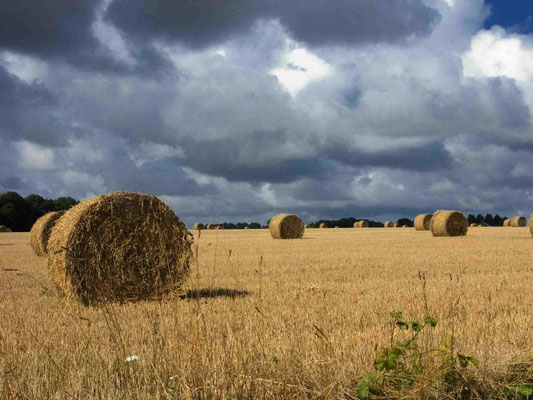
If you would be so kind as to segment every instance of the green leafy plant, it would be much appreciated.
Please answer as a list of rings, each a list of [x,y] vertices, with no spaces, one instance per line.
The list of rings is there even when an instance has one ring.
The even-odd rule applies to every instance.
[[[414,384],[423,372],[425,367],[421,360],[423,355],[432,353],[442,359],[444,381],[451,383],[458,379],[458,367],[463,369],[471,365],[477,367],[479,363],[476,358],[454,353],[453,348],[453,335],[447,335],[443,344],[439,349],[431,351],[421,351],[418,344],[418,339],[421,331],[427,328],[434,328],[437,324],[436,319],[427,316],[423,322],[412,320],[405,320],[402,312],[390,312],[389,315],[394,319],[391,332],[391,346],[379,350],[374,362],[375,372],[364,374],[357,385],[357,394],[360,399],[369,399],[373,396],[385,396],[392,390],[396,390]],[[410,335],[406,339],[394,342],[394,335],[397,330],[404,331]]]

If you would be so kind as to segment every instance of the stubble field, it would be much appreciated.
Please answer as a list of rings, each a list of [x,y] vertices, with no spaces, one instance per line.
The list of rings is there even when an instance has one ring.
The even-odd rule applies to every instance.
[[[373,371],[377,349],[391,345],[391,311],[400,311],[409,319],[436,318],[437,327],[420,332],[419,346],[427,350],[438,348],[447,334],[453,336],[453,352],[477,357],[480,367],[469,366],[463,373],[476,382],[469,387],[469,398],[482,398],[489,390],[495,398],[504,398],[506,387],[528,378],[533,352],[533,240],[527,228],[470,228],[467,236],[434,238],[431,233],[405,229],[307,229],[302,240],[273,240],[267,230],[212,231],[194,232],[198,255],[182,295],[160,301],[88,308],[58,295],[48,275],[45,259],[32,254],[27,233],[0,233],[0,399],[267,399],[357,398],[357,383],[364,373]],[[432,351],[422,355],[429,366],[425,377],[405,390],[405,398],[456,398],[437,385],[442,367]],[[509,370],[509,361],[521,361],[526,375],[516,376]],[[406,334],[396,333],[394,341]]]

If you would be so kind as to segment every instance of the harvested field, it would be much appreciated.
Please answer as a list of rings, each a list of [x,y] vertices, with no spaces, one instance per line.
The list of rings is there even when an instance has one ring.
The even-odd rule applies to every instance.
[[[29,245],[29,233],[0,234],[0,398],[5,399],[245,399],[342,399],[357,398],[356,383],[363,373],[374,371],[375,346],[390,346],[391,311],[402,311],[407,319],[423,320],[428,314],[439,321],[435,329],[421,331],[419,345],[437,349],[447,334],[454,334],[454,348],[462,354],[479,358],[479,368],[467,368],[481,391],[490,388],[501,394],[509,378],[507,362],[513,359],[525,361],[533,360],[533,295],[529,285],[533,281],[532,238],[528,228],[499,228],[470,230],[467,236],[434,238],[430,232],[417,232],[413,229],[316,229],[307,231],[301,240],[274,240],[266,229],[194,231],[199,256],[182,295],[155,301],[86,307],[56,294],[45,259],[35,256]]]

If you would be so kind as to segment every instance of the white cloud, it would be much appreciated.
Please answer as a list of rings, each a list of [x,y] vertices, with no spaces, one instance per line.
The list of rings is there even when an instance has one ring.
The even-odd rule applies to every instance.
[[[20,168],[24,170],[45,171],[52,171],[57,169],[55,162],[55,158],[53,150],[49,148],[26,141],[14,142],[14,146],[18,153],[19,157],[18,162]]]
[[[471,49],[462,56],[464,69],[464,75],[468,77],[489,77],[504,76],[515,79],[519,81],[525,81],[533,78],[533,46],[527,42],[531,39],[526,36],[514,34],[507,34],[505,30],[497,25],[488,30],[483,30],[477,33],[472,40],[471,45]]]
[[[45,62],[33,57],[6,51],[0,53],[0,65],[4,67],[9,72],[27,83],[32,83],[36,82],[40,83],[43,82],[45,77],[48,72],[48,66]]]
[[[313,54],[303,47],[295,48],[293,42],[287,40],[287,45],[285,53],[282,57],[281,65],[271,71],[272,75],[276,76],[281,85],[293,96],[296,94],[311,82],[325,77],[331,74],[333,69],[327,62]]]

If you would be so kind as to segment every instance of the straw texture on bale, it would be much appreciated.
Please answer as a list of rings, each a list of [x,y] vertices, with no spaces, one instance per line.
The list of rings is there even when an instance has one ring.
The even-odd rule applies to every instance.
[[[369,227],[369,225],[368,221],[362,220],[355,223],[354,222],[354,227],[357,228],[364,228]]]
[[[394,227],[394,223],[390,221],[386,221],[384,224],[385,229],[386,228],[389,228]]]
[[[511,226],[510,225],[511,220],[509,219],[505,219],[503,222],[503,226],[507,227]]]
[[[478,224],[476,223],[472,223],[471,222],[470,227],[478,227]]]
[[[326,223],[320,223],[319,228],[327,228],[328,227]]]
[[[530,215],[529,224],[529,229],[532,236],[533,236],[533,214]]]
[[[50,212],[40,217],[34,224],[31,229],[30,234],[30,244],[33,250],[37,256],[46,256],[48,253],[47,247],[48,243],[52,230],[52,229],[58,220],[66,211],[59,211],[57,212]]]
[[[207,230],[214,230],[215,228],[216,227],[212,224],[207,224],[206,227]]]
[[[410,226],[406,224],[405,224],[400,227],[404,228],[409,228]]]
[[[127,192],[117,192],[89,199],[73,207],[62,216],[54,227],[48,244],[49,254],[48,264],[55,284],[69,297],[77,297],[87,305],[109,301],[118,301],[158,299],[163,295],[178,290],[190,271],[190,264],[192,238],[186,227],[167,205],[154,196]]]
[[[271,220],[269,224],[269,228],[271,235],[274,239],[293,239],[302,238],[304,234],[305,228],[303,221],[296,215],[290,214],[278,214]]]
[[[205,227],[203,223],[196,223],[194,226],[194,230],[201,230],[205,229]]]
[[[11,232],[11,229],[3,225],[0,225],[0,232],[7,233],[7,232]]]
[[[431,218],[434,216],[431,214],[420,214],[418,215],[417,215],[414,221],[414,226],[417,231],[425,231],[430,230],[430,226]]]
[[[243,228],[245,229],[246,230],[250,229],[251,228],[247,226]]]
[[[397,228],[401,226],[397,223],[394,223],[394,227]]]
[[[525,217],[519,216],[514,216],[510,221],[510,226],[513,227],[524,227],[527,225],[527,221]]]
[[[463,236],[467,234],[468,228],[468,221],[461,212],[450,210],[439,210],[434,213],[434,215],[432,219],[430,228],[433,236]]]
[[[216,230],[220,230],[224,229],[223,226],[216,226],[215,228]]]

